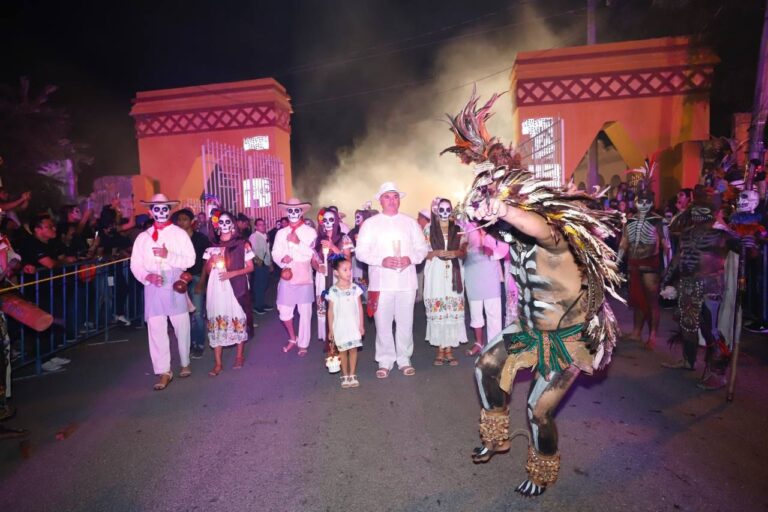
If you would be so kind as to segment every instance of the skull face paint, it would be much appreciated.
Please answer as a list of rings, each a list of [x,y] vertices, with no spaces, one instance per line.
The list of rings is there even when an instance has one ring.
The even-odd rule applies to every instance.
[[[452,207],[450,203],[446,201],[442,201],[438,204],[437,213],[441,221],[447,221],[450,219],[452,212]]]
[[[323,215],[322,219],[322,223],[326,231],[332,231],[336,220],[336,214],[332,212],[327,212]]]
[[[355,216],[355,224],[356,226],[360,226],[362,224],[363,220],[363,215],[360,213],[356,213]]]
[[[652,206],[652,200],[645,198],[639,198],[636,202],[636,207],[639,213],[645,215],[651,210]]]
[[[286,209],[288,218],[290,223],[295,223],[299,221],[303,216],[303,212],[302,208],[298,207],[290,207]]]
[[[753,190],[746,191],[742,191],[739,195],[737,202],[737,211],[741,213],[752,213],[756,208],[759,202],[759,197],[757,192]]]
[[[221,234],[225,234],[232,233],[235,225],[232,219],[229,215],[224,214],[219,217],[218,225]]]
[[[165,223],[169,221],[170,213],[171,209],[169,205],[165,204],[155,204],[151,206],[150,212],[155,222],[161,223]]]
[[[704,206],[695,206],[691,208],[691,218],[694,223],[704,223],[712,221],[714,218],[714,216],[711,208]]]

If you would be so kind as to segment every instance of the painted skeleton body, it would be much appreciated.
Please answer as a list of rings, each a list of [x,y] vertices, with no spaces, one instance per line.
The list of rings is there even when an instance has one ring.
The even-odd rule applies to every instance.
[[[724,375],[731,354],[718,325],[718,315],[721,305],[724,287],[723,281],[725,262],[728,251],[738,251],[740,245],[737,238],[730,232],[714,228],[710,222],[696,224],[683,232],[680,239],[680,249],[664,278],[665,283],[672,281],[675,277],[679,277],[678,290],[678,303],[681,330],[677,338],[682,338],[684,359],[690,368],[695,366],[699,329],[707,344],[705,379],[709,371],[718,375]]]
[[[616,295],[616,286],[621,282],[613,251],[603,241],[621,228],[623,217],[621,213],[592,210],[588,205],[594,198],[574,190],[552,188],[519,165],[519,158],[488,133],[485,124],[492,114],[491,107],[499,96],[495,95],[482,107],[474,89],[471,99],[457,115],[448,117],[456,143],[442,152],[454,153],[466,164],[475,164],[472,188],[457,209],[460,218],[477,219],[488,233],[510,244],[511,271],[519,289],[519,325],[509,326],[483,349],[474,367],[482,403],[480,434],[483,445],[474,449],[473,462],[487,462],[495,453],[509,450],[509,391],[516,371],[521,368],[535,369],[536,373],[528,398],[527,413],[532,442],[526,466],[528,478],[515,489],[524,496],[537,496],[556,481],[559,469],[558,437],[553,417],[556,409],[581,370],[588,371],[607,364],[618,333],[615,318],[605,298],[606,293]]]

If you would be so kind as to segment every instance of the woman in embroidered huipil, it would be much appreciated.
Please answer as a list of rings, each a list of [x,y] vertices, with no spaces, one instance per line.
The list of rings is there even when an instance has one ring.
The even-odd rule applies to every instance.
[[[438,366],[446,363],[452,366],[458,365],[458,361],[453,354],[453,348],[467,341],[465,322],[465,314],[462,259],[466,254],[466,244],[461,236],[459,228],[451,218],[453,206],[449,200],[437,197],[432,204],[431,222],[424,231],[431,250],[427,254],[424,272],[424,300],[427,318],[426,340],[433,346],[437,347],[437,353],[433,364]]]
[[[244,342],[248,340],[253,331],[250,294],[248,284],[248,276],[253,269],[253,253],[249,243],[238,236],[233,217],[229,212],[222,212],[219,217],[218,226],[220,233],[220,243],[206,249],[203,258],[207,262],[199,285],[200,291],[207,278],[206,311],[209,343],[214,350],[215,366],[208,375],[217,376],[222,370],[222,347],[236,345],[237,351],[233,369],[241,369],[244,363]]]

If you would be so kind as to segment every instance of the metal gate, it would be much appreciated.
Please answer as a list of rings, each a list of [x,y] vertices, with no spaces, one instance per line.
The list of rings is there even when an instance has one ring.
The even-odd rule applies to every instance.
[[[244,213],[253,219],[261,217],[267,221],[267,225],[272,225],[282,215],[276,203],[285,200],[284,167],[280,159],[272,155],[256,151],[247,151],[241,148],[208,140],[202,147],[202,162],[205,193],[215,195],[221,202],[222,208],[235,213]]]
[[[528,118],[521,123],[522,131],[522,139],[518,147],[524,166],[534,173],[536,177],[549,181],[552,186],[562,186],[564,182],[563,142],[564,142],[562,121],[559,117]]]

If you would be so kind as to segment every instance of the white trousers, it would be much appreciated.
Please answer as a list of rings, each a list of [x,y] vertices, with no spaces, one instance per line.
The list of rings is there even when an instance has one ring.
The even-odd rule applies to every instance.
[[[376,340],[375,359],[378,363],[379,368],[391,370],[396,362],[400,369],[411,365],[410,359],[413,352],[413,319],[416,290],[408,290],[406,291],[381,291],[376,312],[374,316],[377,333]],[[394,339],[392,324],[394,320],[396,325]]]
[[[483,300],[473,300],[469,301],[470,317],[470,327],[475,328],[480,328],[484,327],[486,323],[483,316],[483,311],[485,311],[485,318],[487,321],[487,331],[486,342],[492,339],[502,330],[502,318],[501,297]]]
[[[311,330],[312,302],[307,304],[287,305],[277,305],[280,321],[293,321],[294,312],[294,308],[298,309],[299,317],[299,328],[296,340],[299,348],[305,349],[309,346]]]
[[[167,322],[170,318],[177,340],[181,367],[187,367],[190,363],[190,318],[187,312],[170,316],[154,316],[147,319],[149,347],[154,373],[159,375],[171,371],[170,341],[168,333]]]

